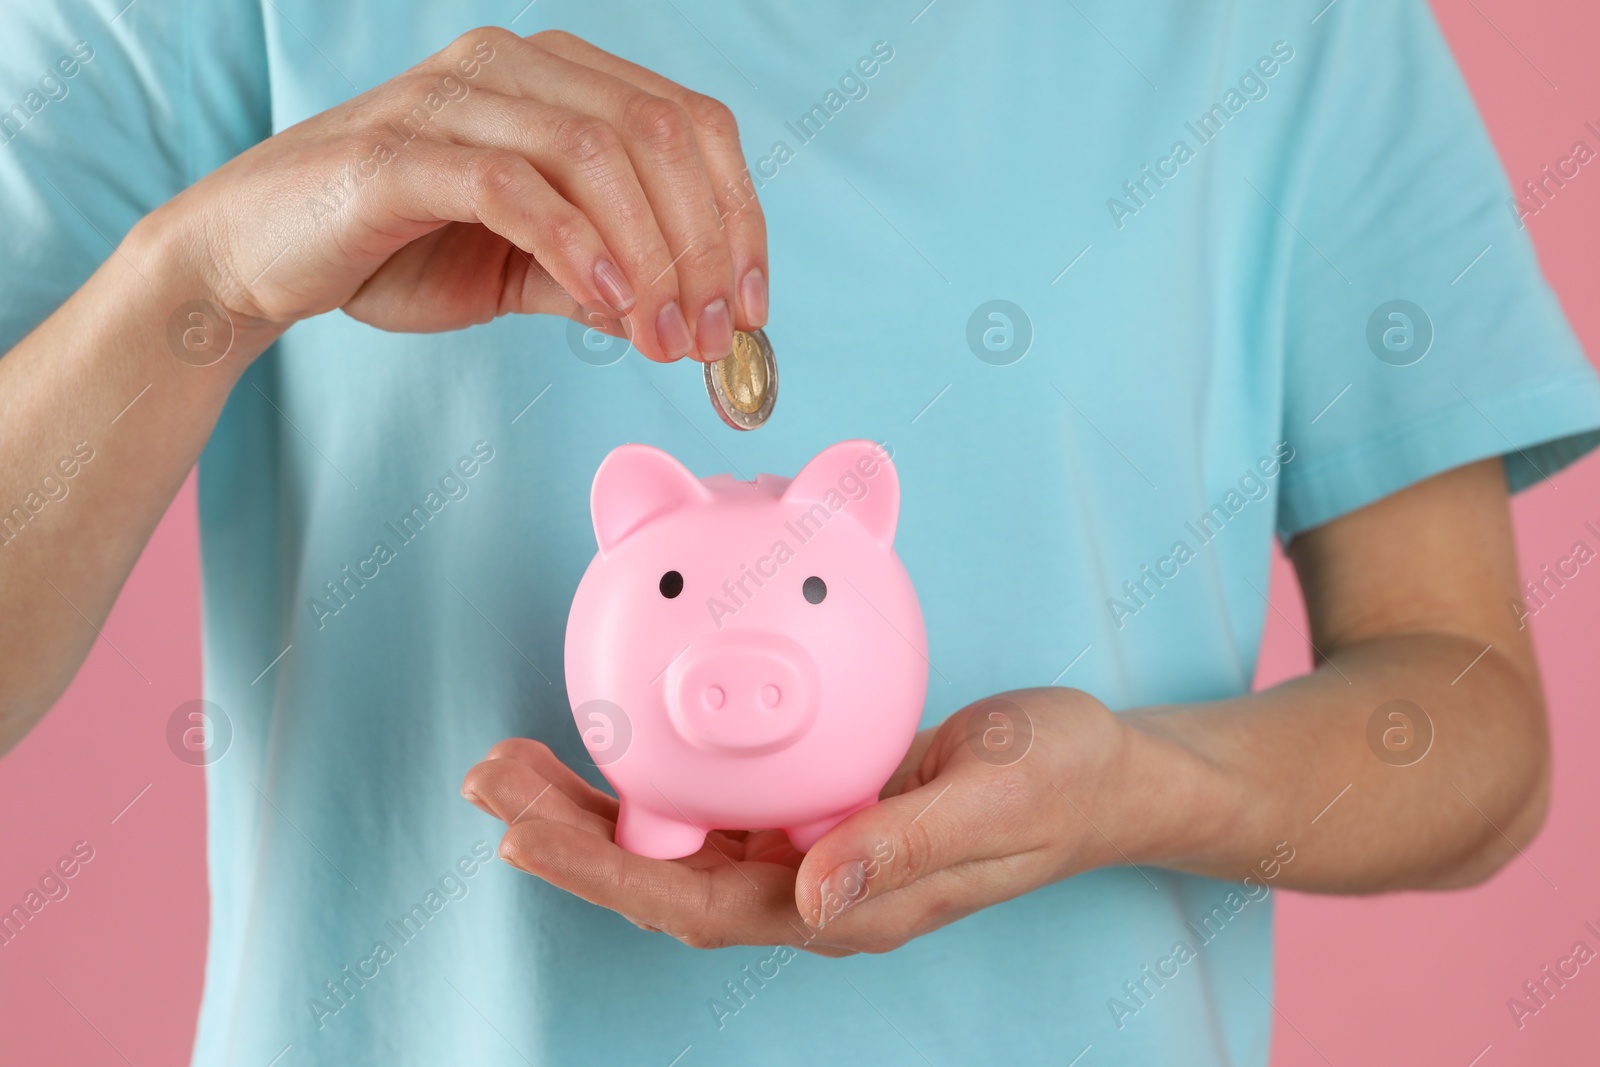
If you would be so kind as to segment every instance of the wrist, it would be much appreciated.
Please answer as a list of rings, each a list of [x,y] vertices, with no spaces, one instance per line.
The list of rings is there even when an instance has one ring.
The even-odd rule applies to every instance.
[[[1132,861],[1235,880],[1249,872],[1269,828],[1261,825],[1264,806],[1247,777],[1186,742],[1179,713],[1158,709],[1129,712],[1116,716],[1122,730],[1115,790],[1133,809],[1123,817],[1128,843],[1123,845]]]
[[[155,289],[155,297],[146,304],[163,320],[155,326],[164,332],[165,347],[171,356],[229,389],[257,357],[281,335],[287,327],[238,311],[239,303],[231,275],[219,266],[219,257],[203,226],[195,224],[179,196],[146,216],[130,230],[117,252]]]

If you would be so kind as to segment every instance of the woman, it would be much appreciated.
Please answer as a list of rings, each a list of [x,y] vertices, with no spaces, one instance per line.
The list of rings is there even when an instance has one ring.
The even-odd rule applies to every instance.
[[[847,1055],[887,1062],[1263,1063],[1270,1029],[1271,888],[1354,893],[1481,881],[1537,832],[1549,787],[1542,699],[1517,600],[1506,493],[1549,476],[1596,443],[1600,392],[1515,224],[1503,176],[1433,21],[1421,1],[1288,12],[1276,4],[913,6],[864,12],[841,4],[324,7],[288,1],[264,5],[8,8],[13,52],[45,73],[4,119],[3,490],[8,508],[0,673],[8,745],[39,719],[71,678],[152,527],[200,458],[208,698],[231,722],[232,747],[208,769],[213,931],[195,1063],[784,1063]],[[560,668],[565,612],[593,548],[586,488],[603,455],[628,439],[661,446],[698,473],[791,473],[826,444],[852,436],[888,444],[905,492],[896,541],[926,612],[931,673],[924,728],[883,798],[799,855],[779,832],[718,833],[688,861],[646,861],[612,844],[614,806],[574,732]],[[782,404],[758,432],[737,436],[705,404],[699,366],[768,321],[783,373]],[[1305,589],[1316,670],[1250,695],[1273,534],[1285,541]],[[1010,708],[1000,749],[967,742],[1000,693]],[[34,491],[72,466],[70,499]],[[632,352],[560,316],[628,335]]]

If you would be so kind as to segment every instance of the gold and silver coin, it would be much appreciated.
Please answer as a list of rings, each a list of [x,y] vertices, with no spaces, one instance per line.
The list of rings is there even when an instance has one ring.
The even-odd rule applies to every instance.
[[[774,409],[778,386],[778,371],[772,347],[761,328],[749,332],[735,331],[732,352],[722,360],[704,365],[704,381],[713,407],[725,423],[737,430],[753,430],[766,422]]]

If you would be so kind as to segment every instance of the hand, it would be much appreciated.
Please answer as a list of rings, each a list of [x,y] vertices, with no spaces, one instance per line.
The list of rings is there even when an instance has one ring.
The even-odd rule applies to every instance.
[[[1111,841],[1125,835],[1131,848],[1159,838],[1156,819],[1123,817],[1134,775],[1125,773],[1137,733],[1089,695],[1068,688],[1013,691],[963,709],[919,736],[877,804],[845,820],[802,856],[780,831],[712,832],[700,852],[679,861],[639,858],[613,844],[617,803],[557,761],[546,746],[524,738],[502,742],[465,776],[463,796],[508,824],[499,853],[512,865],[622,915],[643,928],[665,932],[693,947],[784,944],[829,957],[888,950],[973,912],[1091,867],[1132,861]],[[1031,722],[1032,742],[1023,754],[1003,750],[1008,729],[1013,744],[1023,739]],[[1001,755],[984,746],[985,730],[1001,743]],[[1012,722],[989,717],[1003,708]]]
[[[417,332],[448,331],[510,313],[571,314],[598,304],[626,318],[626,332],[647,358],[717,360],[731,351],[733,328],[758,328],[767,318],[765,223],[747,174],[733,116],[725,106],[567,34],[552,30],[524,39],[505,29],[490,27],[469,32],[410,71],[258,144],[191,187],[140,225],[183,248],[218,302],[237,320],[268,331],[335,308],[382,329]],[[582,315],[607,333],[625,332],[619,322]]]

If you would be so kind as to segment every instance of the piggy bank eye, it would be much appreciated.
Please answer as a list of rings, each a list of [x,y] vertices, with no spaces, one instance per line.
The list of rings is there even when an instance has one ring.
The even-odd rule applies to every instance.
[[[820,604],[827,595],[827,588],[824,580],[816,576],[812,576],[807,578],[803,584],[802,591],[805,598],[810,604]]]
[[[682,592],[684,585],[684,579],[680,572],[673,569],[663,574],[659,582],[659,590],[664,597],[670,599],[675,598]]]

